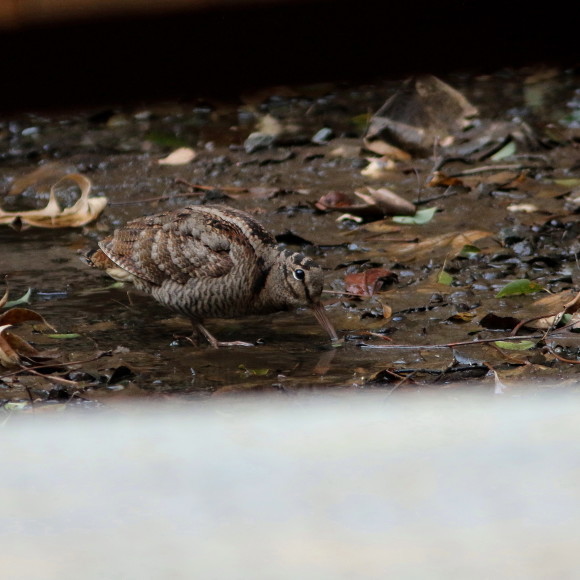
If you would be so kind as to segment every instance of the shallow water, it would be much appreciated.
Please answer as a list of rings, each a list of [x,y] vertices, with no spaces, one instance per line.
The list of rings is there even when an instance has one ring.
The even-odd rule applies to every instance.
[[[535,297],[521,296],[499,301],[494,295],[509,279],[530,277],[554,293],[577,289],[578,216],[566,205],[576,186],[553,190],[554,179],[580,179],[580,167],[574,147],[565,144],[533,153],[539,161],[530,180],[534,188],[482,188],[436,201],[439,212],[431,223],[378,234],[350,222],[337,222],[338,212],[319,212],[312,205],[329,190],[350,193],[359,186],[388,187],[413,202],[437,194],[423,183],[433,168],[433,158],[411,160],[377,181],[361,174],[369,154],[357,153],[336,156],[331,152],[339,146],[360,147],[365,115],[377,109],[399,84],[392,82],[373,85],[308,87],[201,107],[194,104],[150,104],[142,108],[53,114],[31,114],[0,121],[0,185],[6,194],[16,179],[49,162],[58,162],[91,178],[96,195],[106,195],[111,203],[97,222],[79,229],[15,231],[4,225],[0,230],[0,274],[6,274],[12,299],[33,288],[31,307],[62,333],[78,333],[76,338],[56,339],[23,327],[21,334],[39,348],[58,348],[62,361],[84,361],[75,366],[87,375],[54,397],[54,383],[23,377],[5,384],[2,395],[5,399],[111,402],[133,397],[173,397],[196,398],[241,392],[289,394],[302,389],[385,390],[398,393],[447,387],[468,379],[492,392],[496,386],[489,367],[501,369],[509,384],[564,381],[575,389],[577,366],[547,359],[541,364],[512,365],[489,347],[455,348],[428,349],[432,346],[508,334],[484,329],[476,323],[486,313],[526,316]],[[309,311],[207,323],[219,339],[260,341],[256,348],[199,349],[175,336],[190,334],[189,324],[147,298],[111,286],[111,280],[86,266],[80,257],[117,226],[134,217],[205,201],[224,203],[250,211],[288,246],[311,254],[327,269],[328,313],[346,342],[334,348]],[[529,71],[503,72],[488,78],[452,77],[448,79],[488,116],[505,120],[520,116],[546,127],[570,116],[578,76],[565,70],[534,84],[526,84]],[[432,238],[440,233],[486,230],[492,234],[479,258],[459,259],[436,247],[419,255],[403,252],[399,243]],[[398,283],[371,298],[344,297],[344,275],[372,266],[387,268],[398,274]],[[260,117],[267,113],[292,129],[286,141],[271,149],[247,153],[242,145]],[[221,192],[201,192],[198,197],[183,197],[187,189],[174,180],[220,187],[273,188],[278,193],[264,200],[255,192],[228,198]],[[194,148],[198,156],[187,166],[160,166],[155,161],[183,144]],[[2,207],[46,205],[47,193],[29,188],[19,196],[3,196]],[[540,206],[535,214],[513,214],[505,209],[511,203],[533,202]],[[313,145],[309,139],[322,127],[331,127],[335,136],[326,145]],[[453,286],[443,287],[432,279],[444,267],[454,274]],[[449,320],[464,310],[478,313],[475,323]],[[506,242],[507,229],[519,231],[520,246]],[[416,348],[381,348],[391,342]],[[577,346],[566,352],[566,358],[578,357]],[[385,318],[383,308],[388,303],[394,315]],[[386,369],[401,373],[390,378]]]

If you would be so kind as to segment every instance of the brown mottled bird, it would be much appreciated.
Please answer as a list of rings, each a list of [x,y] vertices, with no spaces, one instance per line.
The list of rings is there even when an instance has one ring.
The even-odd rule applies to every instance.
[[[203,334],[212,346],[253,346],[243,342],[219,342],[203,325],[204,318],[223,318],[290,310],[304,306],[311,308],[320,324],[328,333],[333,342],[339,339],[320,301],[323,284],[323,271],[315,262],[302,254],[278,248],[274,238],[255,220],[245,212],[223,206],[191,206],[133,220],[99,243],[99,248],[88,258],[92,265],[105,271],[114,279],[132,282],[137,288],[151,295],[158,301],[190,318],[197,335]]]

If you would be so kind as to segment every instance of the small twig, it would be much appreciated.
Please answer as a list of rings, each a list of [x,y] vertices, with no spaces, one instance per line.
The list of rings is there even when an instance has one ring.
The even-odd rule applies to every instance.
[[[423,205],[451,197],[459,194],[462,191],[458,188],[452,189],[449,187],[441,194],[435,195],[427,198],[419,199],[415,200],[413,203],[417,206]]]
[[[78,382],[51,375],[45,375],[31,368],[25,368],[26,371],[43,378],[49,381],[52,381],[70,386],[78,386]]]
[[[533,340],[542,340],[546,335],[530,335],[528,336],[524,336],[512,337],[514,336],[492,338],[488,339],[481,339],[473,341],[464,341],[435,345],[372,345],[362,344],[361,346],[368,348],[381,349],[421,349],[423,350],[434,349],[453,348],[459,346],[471,346],[492,343],[499,341],[510,341]]]
[[[571,364],[580,364],[580,360],[573,360],[562,357],[555,352],[551,347],[546,345],[547,350],[557,359],[562,362],[563,362]]]
[[[482,173],[496,172],[513,170],[516,171],[520,171],[526,169],[534,169],[538,167],[537,165],[508,164],[499,164],[497,165],[490,165],[477,167],[460,171],[456,173],[448,174],[448,177],[458,177],[476,175]]]
[[[5,373],[0,375],[0,379],[28,372],[32,372],[46,378],[51,375],[46,375],[36,372],[39,369],[48,368],[56,366],[65,366],[69,367],[75,365],[79,365],[98,360],[103,357],[112,355],[110,351],[103,351],[96,355],[87,359],[68,362],[64,363],[60,362],[54,362],[36,365],[29,367],[22,366],[16,370]],[[61,380],[66,381],[66,378]]]

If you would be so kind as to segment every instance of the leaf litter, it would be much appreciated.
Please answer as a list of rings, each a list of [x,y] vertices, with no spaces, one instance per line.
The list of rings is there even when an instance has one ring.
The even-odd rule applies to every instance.
[[[107,198],[90,196],[92,184],[88,178],[78,173],[71,173],[63,176],[51,186],[48,203],[44,208],[38,210],[6,211],[0,208],[0,225],[9,225],[18,230],[24,229],[28,227],[51,228],[81,227],[96,220],[107,204]],[[71,207],[62,207],[57,198],[57,190],[65,181],[72,181],[80,188],[80,197]],[[33,184],[35,180],[41,178],[38,172],[34,172],[27,185]],[[12,189],[12,194],[21,192],[22,184]]]
[[[580,352],[574,298],[579,294],[577,265],[579,222],[577,145],[580,135],[563,111],[558,122],[536,123],[542,112],[525,103],[518,108],[519,120],[510,113],[518,99],[505,92],[506,104],[480,98],[491,87],[490,80],[473,80],[465,93],[434,77],[419,77],[391,87],[365,129],[359,122],[380,91],[357,92],[366,99],[347,121],[329,117],[328,102],[345,109],[338,89],[331,95],[300,97],[300,91],[285,99],[261,100],[254,122],[232,142],[234,119],[226,119],[228,142],[222,147],[210,122],[200,133],[198,143],[183,138],[191,152],[169,164],[150,163],[145,170],[130,169],[142,161],[170,159],[176,144],[148,141],[152,132],[170,133],[160,124],[171,116],[140,113],[132,129],[130,113],[123,125],[106,127],[119,136],[143,126],[143,146],[133,155],[128,145],[124,158],[114,157],[99,142],[104,130],[90,132],[92,180],[111,198],[110,210],[96,221],[84,221],[91,213],[86,208],[74,217],[65,215],[61,205],[54,213],[54,193],[40,215],[12,215],[5,223],[47,227],[80,225],[91,245],[122,220],[185,203],[228,203],[256,213],[283,243],[304,248],[327,267],[326,301],[331,316],[347,340],[344,348],[319,364],[303,353],[305,336],[316,337],[316,331],[293,323],[283,348],[287,361],[273,366],[268,341],[295,319],[277,315],[261,321],[254,331],[267,342],[256,354],[229,352],[227,363],[208,352],[196,353],[167,345],[166,312],[157,309],[148,337],[133,343],[122,328],[142,324],[143,303],[129,301],[122,291],[114,289],[116,304],[104,299],[92,321],[82,321],[56,333],[60,348],[72,354],[79,339],[89,334],[96,344],[82,349],[82,360],[97,359],[83,366],[86,382],[72,380],[80,365],[53,377],[76,383],[58,388],[102,401],[105,392],[144,394],[141,384],[160,394],[176,382],[182,395],[235,392],[252,373],[252,385],[285,391],[320,384],[346,389],[441,384],[474,376],[511,391],[503,377],[548,379],[574,373]],[[123,390],[103,379],[106,369],[131,368],[132,378],[122,378]],[[63,155],[66,171],[75,174],[81,155]],[[0,380],[46,379],[20,372]],[[25,195],[31,185],[25,181],[14,187],[13,196]],[[71,300],[86,309],[88,295],[78,292]],[[2,336],[18,334],[21,326],[2,329]],[[242,369],[268,369],[268,373],[238,372]],[[163,364],[151,348],[161,349]],[[519,114],[527,106],[533,115]],[[51,135],[48,126],[39,135]]]

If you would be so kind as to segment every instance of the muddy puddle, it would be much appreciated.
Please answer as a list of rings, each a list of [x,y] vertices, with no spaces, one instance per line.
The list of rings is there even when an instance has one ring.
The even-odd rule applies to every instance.
[[[81,227],[52,228],[0,225],[0,274],[6,277],[11,301],[32,290],[26,307],[41,315],[55,330],[28,321],[9,329],[50,359],[3,366],[0,372],[0,399],[11,404],[50,406],[114,404],[132,397],[200,399],[242,392],[290,394],[305,390],[363,391],[381,389],[391,394],[479,387],[494,392],[534,392],[546,382],[577,389],[580,343],[572,327],[556,328],[548,318],[561,312],[579,290],[578,259],[580,226],[579,77],[575,71],[543,70],[502,71],[488,77],[450,76],[444,80],[478,108],[479,119],[510,124],[488,156],[434,148],[433,154],[388,157],[366,148],[363,139],[372,115],[400,88],[402,80],[358,86],[275,87],[260,94],[233,96],[231,102],[149,103],[127,109],[120,104],[98,110],[52,113],[34,112],[0,120],[0,185],[2,210],[15,212],[45,207],[56,174],[79,173],[92,181],[91,195],[109,200],[99,218]],[[194,348],[184,337],[190,333],[189,323],[148,298],[122,287],[84,263],[81,256],[129,218],[199,203],[225,204],[252,212],[286,247],[308,253],[325,267],[327,311],[345,343],[333,347],[309,311],[208,322],[208,327],[221,339],[258,342],[256,348]],[[378,212],[361,210],[355,191],[367,192],[388,188],[420,209],[436,208],[426,223],[402,223]],[[185,163],[161,165],[158,161],[181,147],[195,156]],[[58,194],[63,206],[72,206],[79,193],[67,185]],[[509,281],[534,282],[521,291],[497,297]],[[41,166],[50,170],[39,178],[33,175]]]

